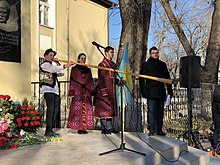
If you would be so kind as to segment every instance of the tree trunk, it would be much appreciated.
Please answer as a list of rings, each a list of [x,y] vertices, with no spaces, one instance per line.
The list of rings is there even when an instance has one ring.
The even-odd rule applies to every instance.
[[[117,60],[117,64],[119,65],[121,61],[127,41],[129,43],[129,47],[128,54],[131,68],[131,72],[135,73],[139,73],[140,67],[142,63],[146,60],[146,56],[148,40],[148,34],[150,22],[151,12],[152,0],[119,0],[120,11],[122,22],[122,28],[119,48]],[[141,106],[134,101],[133,101],[132,105],[126,108],[126,114],[125,112],[126,119],[125,124],[125,131],[142,131],[143,129],[142,125]],[[116,117],[114,121],[114,129],[116,130],[120,129],[120,117]],[[136,86],[135,86],[132,92],[135,100],[137,100],[137,97],[139,94]],[[133,77],[133,83],[135,80]],[[140,84],[134,84],[138,86]]]
[[[126,43],[128,42],[129,44],[129,53],[128,53],[131,66],[132,72],[139,73],[140,66],[142,62],[146,61],[146,57],[148,38],[148,34],[150,22],[151,12],[152,0],[120,0],[119,3],[120,7],[120,11],[122,22],[122,29],[118,54],[117,63],[120,64],[122,58]]]
[[[178,37],[187,55],[191,56],[195,55],[195,53],[192,47],[188,41],[188,39],[187,39],[183,30],[176,18],[174,14],[170,5],[170,0],[161,0],[161,3],[167,15],[170,22],[176,33],[176,34]]]
[[[208,46],[206,53],[206,56],[205,65],[203,69],[201,80],[206,83],[212,83],[217,84],[218,82],[218,72],[219,68],[220,52],[220,11],[220,0],[215,0],[214,5],[214,9],[212,17],[212,22],[210,36]]]

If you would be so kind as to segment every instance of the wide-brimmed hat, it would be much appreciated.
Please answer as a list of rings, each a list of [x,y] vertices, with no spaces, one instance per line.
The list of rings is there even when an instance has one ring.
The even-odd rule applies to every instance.
[[[44,58],[45,56],[45,55],[49,54],[51,52],[55,53],[54,54],[54,56],[58,53],[51,48],[49,49],[47,49],[44,53]]]

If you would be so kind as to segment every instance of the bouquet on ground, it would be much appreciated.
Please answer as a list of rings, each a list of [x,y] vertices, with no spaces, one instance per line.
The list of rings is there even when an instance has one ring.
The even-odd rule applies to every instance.
[[[24,146],[29,145],[46,143],[49,140],[45,138],[45,137],[37,132],[37,130],[41,125],[41,119],[40,115],[35,109],[31,102],[30,102],[25,98],[21,103],[17,101],[12,101],[10,96],[8,95],[0,95],[0,149],[5,149],[16,148],[20,146]]]
[[[27,99],[24,99],[21,105],[18,109],[18,115],[16,119],[16,122],[18,126],[19,130],[21,130],[21,129],[27,132],[36,132],[37,130],[41,125],[41,118],[39,112],[35,110],[34,105],[33,107],[32,103],[29,103]]]
[[[17,129],[16,131],[17,125],[17,124],[13,122],[16,117],[17,113],[17,110],[14,102],[12,101],[10,96],[8,95],[0,95],[0,149],[3,148],[17,148],[18,146],[15,141],[16,141],[16,137]]]

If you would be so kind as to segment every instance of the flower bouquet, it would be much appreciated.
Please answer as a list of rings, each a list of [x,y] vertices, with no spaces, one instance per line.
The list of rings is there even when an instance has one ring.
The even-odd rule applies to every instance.
[[[14,107],[14,103],[9,95],[0,95],[0,148],[16,148],[19,146],[15,143],[16,139],[15,140],[17,130],[16,129],[17,125],[13,122],[17,114],[16,111],[17,111]]]
[[[41,125],[41,118],[39,112],[36,111],[34,107],[31,103],[29,103],[27,99],[24,99],[21,106],[18,109],[18,115],[16,119],[16,122],[18,126],[18,128],[23,130],[27,132],[36,132],[37,130]]]
[[[39,114],[35,109],[33,105],[26,99],[23,100],[21,105],[18,101],[14,102],[12,101],[10,96],[8,95],[0,95],[0,149],[11,148],[16,148],[19,146],[31,145],[36,144],[46,143],[48,140],[43,135],[39,134],[38,134],[37,130],[41,125],[40,121],[41,121],[40,115]]]

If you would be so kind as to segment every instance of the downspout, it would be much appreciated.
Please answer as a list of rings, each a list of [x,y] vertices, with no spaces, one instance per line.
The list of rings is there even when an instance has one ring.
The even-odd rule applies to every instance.
[[[109,37],[110,39],[109,34],[109,10],[112,8],[108,8],[107,13],[107,19],[108,17],[107,26],[107,34],[108,38],[107,45],[111,44],[110,43],[110,41]]]
[[[69,10],[70,2],[71,1],[67,0],[67,60],[70,61],[70,53],[69,55],[70,44],[69,39],[70,41],[69,36],[70,36],[69,31],[69,12],[70,14]],[[69,72],[70,72],[68,67],[67,70],[67,82],[69,79]]]

